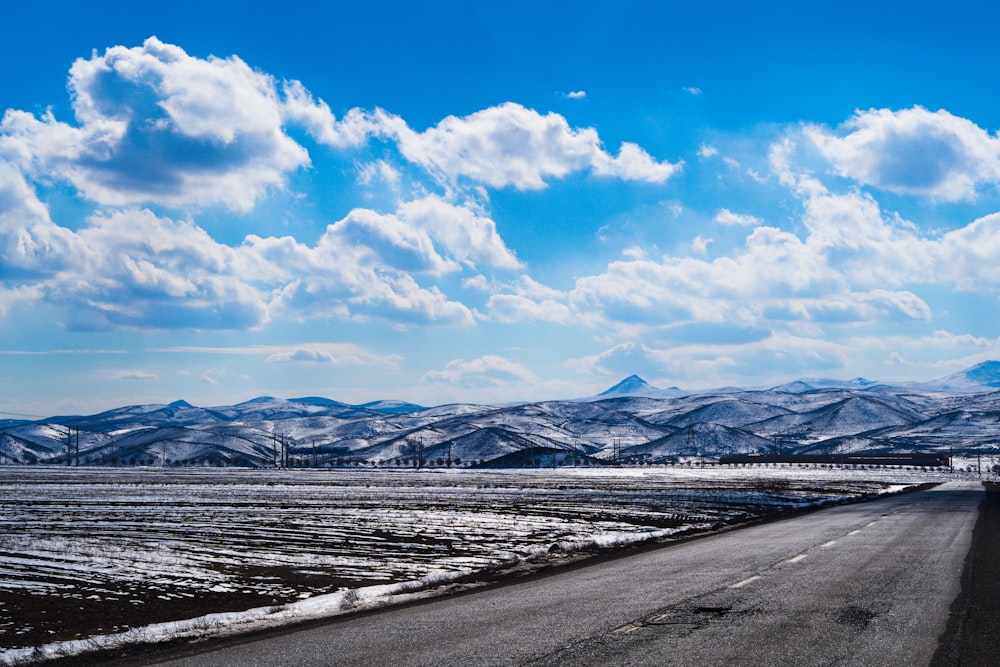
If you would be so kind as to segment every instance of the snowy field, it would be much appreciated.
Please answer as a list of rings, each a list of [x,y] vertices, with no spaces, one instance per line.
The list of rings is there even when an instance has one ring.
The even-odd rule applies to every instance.
[[[485,580],[644,540],[665,539],[846,498],[897,491],[909,485],[942,480],[946,473],[912,470],[782,467],[675,467],[488,471],[381,471],[106,469],[18,467],[0,468],[0,599],[0,665],[134,641],[154,641],[195,634],[213,634],[340,613]]]

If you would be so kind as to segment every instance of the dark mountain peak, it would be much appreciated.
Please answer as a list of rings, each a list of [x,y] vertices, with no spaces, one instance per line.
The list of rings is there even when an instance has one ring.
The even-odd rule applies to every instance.
[[[601,396],[605,396],[646,393],[656,391],[656,388],[651,386],[647,382],[637,375],[633,374],[606,390],[597,395]]]
[[[327,398],[310,396],[311,397],[290,398],[289,402],[321,407],[342,406],[345,404]]]
[[[170,403],[167,407],[174,408],[183,408],[192,409],[196,407],[184,400],[177,400]]]

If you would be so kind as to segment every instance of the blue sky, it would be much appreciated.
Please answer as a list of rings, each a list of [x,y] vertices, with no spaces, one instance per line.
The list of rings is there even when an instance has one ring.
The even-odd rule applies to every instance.
[[[95,7],[66,2],[6,7],[0,35],[0,321],[0,412],[45,415],[183,398],[201,405],[228,404],[264,394],[287,397],[320,395],[355,403],[389,397],[428,404],[569,398],[592,394],[635,372],[659,387],[765,386],[804,376],[917,380],[939,377],[1000,354],[1000,148],[994,29],[1000,12],[981,3],[837,3],[503,2],[222,3],[201,1],[156,5],[107,2]]]

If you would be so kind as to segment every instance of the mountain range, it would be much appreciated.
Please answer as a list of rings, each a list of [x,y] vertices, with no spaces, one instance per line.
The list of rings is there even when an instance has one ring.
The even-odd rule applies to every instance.
[[[962,454],[1000,450],[1000,362],[988,361],[937,381],[897,385],[857,378],[845,381],[809,377],[775,387],[754,389],[728,388],[696,392],[655,388],[634,374],[594,397],[500,406],[457,404],[428,407],[391,400],[352,405],[320,397],[286,399],[264,396],[231,406],[203,408],[180,400],[169,404],[127,406],[88,416],[58,416],[39,421],[0,421],[0,464],[65,463],[84,465],[403,466],[490,465],[595,465],[609,461],[668,462],[694,457],[712,459],[725,454],[799,453],[824,454],[943,452]]]

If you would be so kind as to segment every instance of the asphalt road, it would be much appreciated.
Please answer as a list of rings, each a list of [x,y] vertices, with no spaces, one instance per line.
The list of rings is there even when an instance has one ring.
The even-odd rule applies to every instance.
[[[172,666],[469,665],[845,665],[913,666],[930,664],[949,619],[949,609],[962,590],[962,574],[984,492],[980,483],[953,482],[929,490],[870,502],[835,507],[802,516],[720,534],[504,586],[283,633],[204,646],[202,652],[158,663]]]

